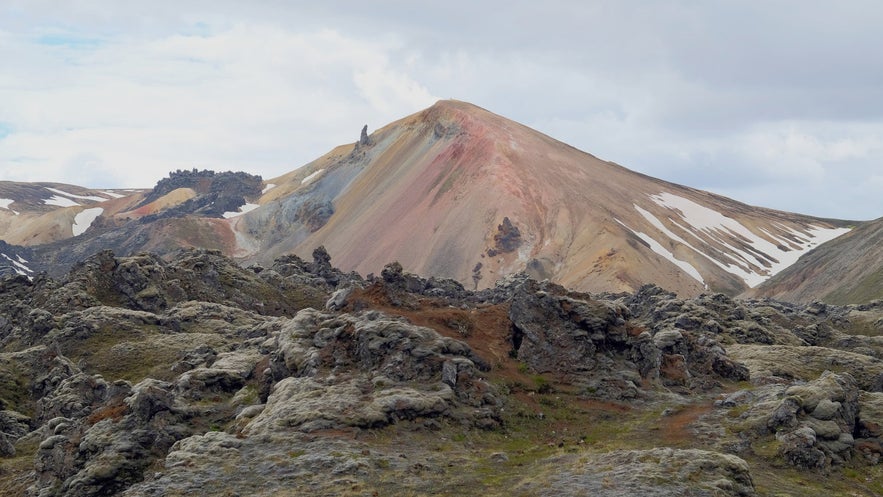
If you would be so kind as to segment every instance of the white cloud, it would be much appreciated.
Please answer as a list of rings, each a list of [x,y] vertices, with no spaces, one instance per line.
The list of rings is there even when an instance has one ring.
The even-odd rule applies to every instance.
[[[374,128],[427,106],[436,99],[423,86],[388,62],[399,47],[390,41],[369,42],[351,39],[330,29],[296,34],[273,26],[241,24],[207,36],[170,35],[156,39],[120,39],[85,48],[29,43],[26,36],[14,37],[18,49],[38,55],[14,83],[0,84],[0,100],[10,103],[0,110],[0,122],[13,122],[16,130],[0,142],[0,161],[4,162],[3,180],[49,180],[82,183],[87,179],[102,187],[149,186],[172,169],[198,167],[247,170],[270,177],[294,169],[343,142],[356,140],[362,124],[371,120]]]
[[[824,199],[831,215],[867,219],[883,214],[878,179],[883,138],[883,67],[873,62],[883,41],[883,7],[872,1],[833,6],[829,2],[788,1],[771,5],[670,2],[449,2],[421,5],[395,0],[382,5],[230,0],[154,1],[148,8],[112,1],[5,0],[0,7],[0,179],[62,181],[101,187],[148,186],[175,168],[241,169],[271,177],[303,165],[342,143],[355,141],[363,123],[374,129],[430,105],[437,97],[468,100],[606,159],[663,179],[733,194],[737,199],[794,211],[821,213],[820,187],[829,189]]]

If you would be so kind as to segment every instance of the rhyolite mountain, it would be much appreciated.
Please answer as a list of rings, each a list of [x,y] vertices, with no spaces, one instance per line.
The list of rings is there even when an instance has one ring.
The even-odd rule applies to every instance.
[[[356,144],[340,147],[296,172],[270,181],[274,186],[261,201],[262,207],[237,218],[232,225],[240,237],[237,255],[256,263],[291,251],[305,257],[315,246],[324,245],[340,267],[365,274],[375,272],[392,258],[413,272],[453,278],[477,289],[492,286],[500,277],[522,271],[581,290],[634,290],[646,283],[657,283],[687,296],[710,290],[738,293],[794,262],[804,251],[846,231],[841,223],[749,206],[715,195],[648,177],[580,151],[529,128],[464,102],[442,101],[428,109],[381,128]]]
[[[251,174],[192,170],[173,172],[150,190],[92,190],[69,185],[0,182],[0,341],[0,495],[35,497],[296,495],[673,496],[883,496],[883,300],[875,300],[880,261],[880,221],[851,224],[764,209],[644,176],[591,156],[470,104],[446,101],[337,148],[303,168],[269,181]],[[731,297],[745,290],[803,300],[818,295],[862,303],[842,305]]]
[[[60,275],[76,262],[105,248],[123,256],[145,250],[166,255],[183,246],[216,249],[247,264],[270,264],[275,257],[293,253],[306,258],[317,246],[325,246],[339,268],[364,274],[376,273],[390,260],[398,260],[407,271],[455,279],[471,288],[488,288],[504,276],[522,272],[584,291],[631,291],[652,282],[686,296],[716,290],[735,296],[794,263],[804,252],[848,231],[847,223],[750,206],[716,195],[645,176],[578,150],[524,126],[462,101],[440,101],[431,107],[368,134],[365,129],[358,142],[341,146],[290,174],[267,180],[242,173],[178,171],[151,190],[90,192],[75,187],[13,184],[2,184],[0,222],[6,242],[32,247],[35,259],[28,268]]]

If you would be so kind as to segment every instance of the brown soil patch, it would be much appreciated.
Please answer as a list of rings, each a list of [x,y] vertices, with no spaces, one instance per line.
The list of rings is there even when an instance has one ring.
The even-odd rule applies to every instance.
[[[511,338],[511,323],[508,317],[509,308],[508,304],[482,305],[465,309],[451,306],[443,300],[429,297],[416,297],[410,294],[406,295],[400,305],[394,304],[384,288],[380,285],[374,285],[364,290],[357,290],[350,299],[349,306],[353,309],[368,307],[391,315],[404,317],[413,324],[430,328],[444,336],[465,342],[498,373],[512,369],[521,380],[524,375],[517,372],[517,362],[509,356],[513,349]]]
[[[695,437],[690,429],[691,425],[704,415],[712,411],[714,406],[710,403],[687,406],[675,414],[661,418],[660,432],[664,441],[671,445],[676,446],[680,444],[691,445],[694,441]]]

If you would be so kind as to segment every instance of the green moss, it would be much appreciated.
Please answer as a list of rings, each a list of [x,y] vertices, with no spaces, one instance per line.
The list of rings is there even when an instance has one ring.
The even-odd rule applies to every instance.
[[[32,415],[34,408],[33,402],[30,396],[30,386],[31,380],[25,373],[26,369],[18,367],[14,364],[0,364],[0,405],[5,406],[5,409],[14,410],[27,415]]]
[[[757,441],[752,444],[752,449],[755,454],[762,457],[771,459],[779,456],[780,443],[774,438],[763,441]]]
[[[751,406],[747,404],[742,404],[744,405],[739,405],[732,408],[727,411],[727,416],[731,418],[738,418],[750,409]]]
[[[111,326],[103,327],[84,339],[69,340],[62,345],[62,353],[75,362],[83,361],[88,372],[101,374],[105,379],[112,380],[121,379],[136,383],[148,377],[164,380],[172,380],[176,375],[170,368],[179,359],[179,352],[196,346],[195,341],[187,338],[196,335],[184,333],[169,336],[168,330],[154,325],[145,325],[135,329],[119,330]],[[199,334],[199,342],[218,347],[223,338],[219,336]]]
[[[535,388],[538,393],[551,393],[553,390],[552,386],[546,378],[540,375],[533,375],[532,379]]]

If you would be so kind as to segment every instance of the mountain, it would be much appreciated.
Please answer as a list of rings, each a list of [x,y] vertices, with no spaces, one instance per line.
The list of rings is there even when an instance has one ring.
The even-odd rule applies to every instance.
[[[875,299],[883,299],[883,218],[861,224],[848,233],[811,251],[794,264],[757,287],[745,292],[746,297],[768,297],[795,302],[809,302],[817,300],[837,304],[868,302]]]
[[[599,159],[524,126],[462,101],[444,101],[368,134],[366,127],[357,143],[339,146],[306,166],[269,181],[248,174],[177,170],[151,190],[126,192],[96,191],[45,184],[4,184],[3,237],[9,243],[29,246],[34,254],[30,269],[60,275],[89,255],[108,248],[121,256],[147,250],[165,256],[184,246],[216,249],[245,263],[265,265],[287,253],[306,257],[323,245],[339,268],[364,274],[376,273],[395,259],[408,271],[454,279],[473,289],[489,288],[502,278],[522,271],[582,291],[633,291],[650,282],[687,296],[715,290],[735,296],[794,263],[806,251],[849,230],[843,222],[749,206],[717,195],[655,179]]]
[[[730,297],[741,292],[848,301],[876,298],[879,289],[883,220],[854,224],[759,208],[629,171],[470,104],[445,100],[332,151],[302,168],[270,180],[246,173],[178,170],[150,189],[104,191],[52,183],[0,183],[0,336],[0,494],[14,496],[71,497],[178,495],[555,495],[876,496],[883,490],[883,300],[847,305]]]
[[[31,254],[29,268],[33,272],[45,271],[57,275],[63,274],[73,265],[98,252],[108,249],[120,254],[132,254],[145,251],[161,254],[169,254],[183,247],[200,247],[231,252],[236,240],[226,218],[239,214],[241,209],[257,207],[246,200],[260,197],[263,184],[260,177],[244,173],[201,171],[175,171],[151,189],[125,190],[90,190],[72,186],[40,183],[34,184],[5,182],[0,185],[0,195],[6,195],[6,210],[0,212],[6,227],[5,235],[10,243],[27,246],[26,252]]]
[[[532,275],[586,291],[635,290],[645,283],[656,283],[688,296],[710,290],[739,293],[793,263],[805,251],[847,231],[841,222],[753,207],[720,196],[655,179],[599,159],[524,126],[462,101],[441,101],[430,108],[383,127],[353,145],[341,146],[300,170],[268,182],[275,186],[258,201],[263,206],[236,219],[233,225],[240,243],[238,255],[248,261],[263,262],[290,251],[305,257],[315,246],[324,245],[340,268],[366,273],[377,272],[385,263],[396,259],[409,271],[448,277],[478,288],[491,287],[500,277],[526,270]]]
[[[98,190],[57,183],[19,183],[0,180],[0,238],[9,244],[30,246],[49,243],[80,235],[86,231],[96,219],[106,213],[121,209],[143,190]]]

